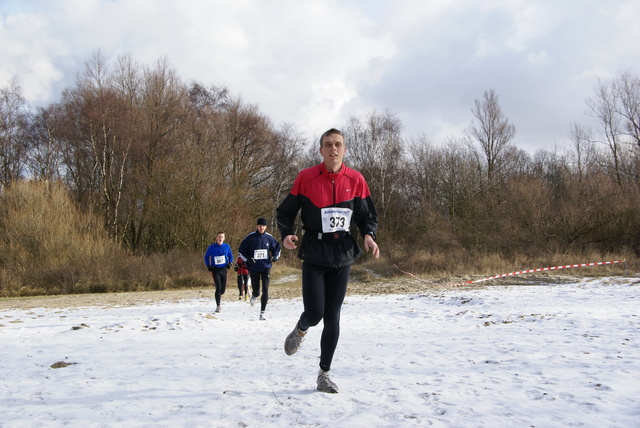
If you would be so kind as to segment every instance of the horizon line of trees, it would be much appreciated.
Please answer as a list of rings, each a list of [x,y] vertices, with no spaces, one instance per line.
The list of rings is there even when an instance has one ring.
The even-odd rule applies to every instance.
[[[272,220],[270,232],[275,235],[274,210],[289,190],[298,170],[320,162],[317,140],[308,141],[291,123],[277,128],[263,111],[223,87],[183,81],[164,57],[151,66],[140,65],[129,55],[123,55],[110,64],[96,51],[71,87],[65,88],[57,102],[32,110],[15,81],[0,89],[0,199],[19,179],[62,183],[79,210],[99,216],[111,241],[136,255],[178,250],[203,251],[220,229],[225,231],[233,248],[250,231],[259,215]],[[507,255],[591,251],[610,252],[633,251],[640,256],[640,78],[629,70],[607,80],[598,80],[586,107],[598,126],[594,130],[578,123],[570,124],[564,150],[538,150],[533,156],[515,146],[516,127],[502,110],[496,92],[488,89],[473,104],[466,136],[435,143],[425,136],[404,138],[402,123],[392,111],[372,111],[364,117],[351,117],[342,128],[347,146],[346,164],[362,172],[368,182],[380,217],[379,239],[388,256],[402,259],[415,252],[477,251]],[[3,232],[0,218],[0,240],[8,244],[12,238]]]

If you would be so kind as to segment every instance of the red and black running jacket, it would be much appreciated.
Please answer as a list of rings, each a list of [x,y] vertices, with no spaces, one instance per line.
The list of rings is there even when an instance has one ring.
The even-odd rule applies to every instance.
[[[369,234],[375,239],[377,231],[377,216],[367,183],[361,173],[343,165],[338,173],[329,173],[323,163],[314,167],[303,170],[297,176],[290,192],[277,209],[277,222],[282,238],[294,234],[294,227],[297,214],[301,209],[301,219],[305,232],[299,245],[298,257],[306,262],[321,266],[336,268],[351,264],[358,259],[362,251],[351,234],[355,223],[362,236]],[[332,239],[331,234],[323,233],[322,220],[322,209],[329,207],[348,208],[352,211],[348,234],[341,234],[340,238]]]

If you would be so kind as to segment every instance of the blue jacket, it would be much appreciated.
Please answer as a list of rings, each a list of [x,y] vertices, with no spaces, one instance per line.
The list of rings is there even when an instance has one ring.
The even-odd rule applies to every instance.
[[[246,263],[249,271],[260,272],[272,268],[272,263],[279,259],[281,250],[280,243],[269,233],[260,234],[258,230],[248,234],[239,246],[238,256],[243,259]]]
[[[228,264],[232,264],[234,260],[230,246],[226,243],[220,244],[215,243],[209,246],[204,256],[204,261],[207,266],[224,267]],[[216,257],[224,257],[224,259],[217,260],[221,263],[216,263]]]

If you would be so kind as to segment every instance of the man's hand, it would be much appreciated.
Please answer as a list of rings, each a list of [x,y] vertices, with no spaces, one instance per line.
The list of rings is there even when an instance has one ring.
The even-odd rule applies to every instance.
[[[371,248],[373,256],[377,259],[378,259],[380,254],[378,245],[372,237],[372,236],[368,234],[364,236],[364,250],[368,252]]]
[[[298,240],[298,237],[295,235],[288,235],[283,239],[283,244],[286,249],[292,250],[297,248],[297,247],[294,242]]]

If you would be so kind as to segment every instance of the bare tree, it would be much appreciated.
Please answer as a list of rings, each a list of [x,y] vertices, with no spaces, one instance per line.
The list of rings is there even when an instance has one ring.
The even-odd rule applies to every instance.
[[[217,138],[215,151],[227,154],[224,164],[224,174],[232,181],[232,185],[237,188],[256,189],[268,182],[274,172],[272,166],[275,158],[280,155],[277,142],[278,136],[271,121],[259,109],[256,105],[245,104],[239,96],[229,102],[224,114],[216,124]],[[254,194],[254,198],[260,195]]]
[[[300,159],[301,150],[306,144],[301,134],[290,124],[286,124],[278,131],[277,144],[279,148],[279,155],[275,157],[274,172],[270,181],[271,183],[269,187],[272,193],[272,200],[271,213],[275,213],[277,207],[286,196],[293,184],[296,174],[291,171],[298,171],[302,169]],[[271,224],[275,231],[276,224]]]
[[[414,240],[435,247],[441,246],[450,247],[470,231],[476,230],[477,212],[475,201],[478,197],[479,174],[469,149],[460,140],[448,139],[443,145],[435,146],[424,136],[412,142],[409,148],[410,160],[406,166],[407,177],[403,200],[408,212],[403,218],[408,222],[408,236]]]
[[[612,91],[617,101],[617,107],[616,111],[623,119],[623,132],[634,142],[638,149],[640,149],[640,78],[629,71],[620,73],[611,83]]]
[[[59,122],[60,107],[54,104],[47,107],[38,109],[33,118],[32,124],[29,129],[30,139],[32,143],[29,157],[27,161],[28,168],[31,174],[35,179],[53,182],[62,178],[63,145],[59,137],[60,133],[55,129]]]
[[[28,152],[27,128],[30,118],[27,102],[22,94],[22,89],[14,79],[5,87],[0,88],[0,186],[9,187],[13,181],[21,177],[23,173]]]
[[[144,251],[167,250],[166,238],[168,234],[165,227],[167,223],[164,217],[167,201],[170,196],[164,184],[171,165],[171,160],[186,142],[184,124],[189,112],[188,93],[186,87],[166,58],[159,58],[154,67],[145,67],[142,72],[142,83],[137,112],[140,122],[131,151],[131,159],[134,169],[130,192],[129,209],[130,220],[126,237],[129,244],[133,249]]]
[[[383,219],[387,217],[395,199],[401,188],[403,168],[404,145],[401,133],[402,129],[401,121],[389,110],[381,114],[373,111],[362,120],[356,117],[351,117],[344,131],[347,150],[346,156],[348,165],[350,163],[364,175],[371,189],[378,211]]]
[[[72,189],[81,205],[102,215],[110,235],[117,243],[122,240],[124,229],[121,218],[122,205],[130,162],[130,152],[133,139],[130,133],[131,125],[130,104],[114,84],[113,77],[105,60],[100,52],[96,50],[85,66],[85,72],[77,77],[75,87],[64,91],[61,105],[55,108],[56,114],[47,116],[54,119],[49,121],[47,130],[51,133],[51,139],[59,141],[62,146],[62,161],[65,166],[67,180],[73,184]]]
[[[616,94],[611,85],[607,82],[599,79],[594,91],[595,95],[587,100],[587,104],[589,108],[591,116],[595,118],[600,122],[602,133],[602,137],[598,142],[606,145],[609,149],[611,154],[613,174],[617,183],[622,185],[621,161],[620,156],[623,137],[622,128],[622,118],[618,112],[618,102]]]
[[[578,173],[578,180],[581,182],[586,174],[586,169],[590,162],[589,157],[593,155],[593,138],[590,131],[584,127],[576,123],[570,125],[569,138],[572,144],[574,151],[576,169]]]
[[[498,97],[493,89],[484,92],[482,100],[476,99],[472,111],[475,119],[468,129],[469,136],[479,143],[486,165],[486,172],[489,183],[493,183],[495,176],[501,172],[505,162],[504,154],[511,145],[516,133],[516,129],[514,125],[510,123],[501,108],[498,101]]]

